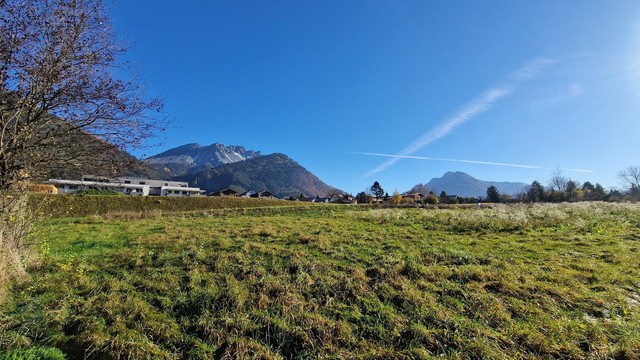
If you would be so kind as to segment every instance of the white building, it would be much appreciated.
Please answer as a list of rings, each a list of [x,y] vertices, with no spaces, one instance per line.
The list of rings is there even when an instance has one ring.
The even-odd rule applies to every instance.
[[[48,182],[56,186],[59,193],[70,194],[89,189],[116,191],[127,195],[148,196],[200,196],[204,191],[199,188],[189,187],[187,182],[156,180],[123,177],[117,178],[111,178],[87,175],[83,175],[81,180],[50,179]]]

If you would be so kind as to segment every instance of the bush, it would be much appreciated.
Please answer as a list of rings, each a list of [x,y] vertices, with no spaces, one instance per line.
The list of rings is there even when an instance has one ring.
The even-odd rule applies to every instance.
[[[440,203],[438,197],[431,193],[425,197],[424,201],[426,204],[430,204],[432,205]]]
[[[124,196],[126,195],[116,191],[110,190],[85,189],[87,190],[82,190],[74,194],[74,195],[79,196]]]
[[[27,249],[25,245],[25,240],[29,236],[33,217],[32,212],[27,206],[27,198],[24,193],[18,192],[0,193],[0,303],[4,300],[5,286],[10,279],[20,278],[25,274],[24,265],[26,259]]]

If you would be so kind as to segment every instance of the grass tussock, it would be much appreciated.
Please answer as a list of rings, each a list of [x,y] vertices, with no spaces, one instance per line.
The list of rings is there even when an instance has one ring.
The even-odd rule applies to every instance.
[[[43,266],[31,270],[31,281],[15,287],[12,299],[0,309],[0,349],[20,352],[33,346],[56,347],[70,359],[91,358],[227,359],[232,358],[288,359],[313,358],[422,359],[440,358],[459,359],[495,358],[640,359],[640,269],[638,265],[640,230],[640,206],[625,204],[574,204],[566,205],[499,206],[489,209],[361,209],[349,207],[313,207],[303,212],[292,210],[262,211],[214,216],[208,211],[183,216],[111,217],[98,216],[49,220],[39,223],[40,234],[50,245]]]

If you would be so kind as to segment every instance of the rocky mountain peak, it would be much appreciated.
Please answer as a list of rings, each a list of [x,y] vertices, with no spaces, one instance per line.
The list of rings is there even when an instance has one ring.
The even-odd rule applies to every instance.
[[[173,176],[177,176],[195,173],[209,168],[213,168],[222,165],[242,161],[262,155],[259,151],[247,150],[243,146],[233,145],[227,146],[217,142],[207,146],[203,146],[199,144],[195,143],[186,144],[166,151],[143,160],[149,165],[155,168],[164,170]]]

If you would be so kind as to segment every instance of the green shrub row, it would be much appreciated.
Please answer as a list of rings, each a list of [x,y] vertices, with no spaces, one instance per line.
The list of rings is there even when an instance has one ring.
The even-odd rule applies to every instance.
[[[288,206],[293,204],[283,200],[244,198],[218,197],[147,197],[125,196],[79,196],[31,194],[29,200],[29,206],[37,213],[42,216],[55,218],[68,217],[81,217],[93,215],[104,215],[112,213],[128,213],[141,214],[149,212],[179,212],[201,210]]]

